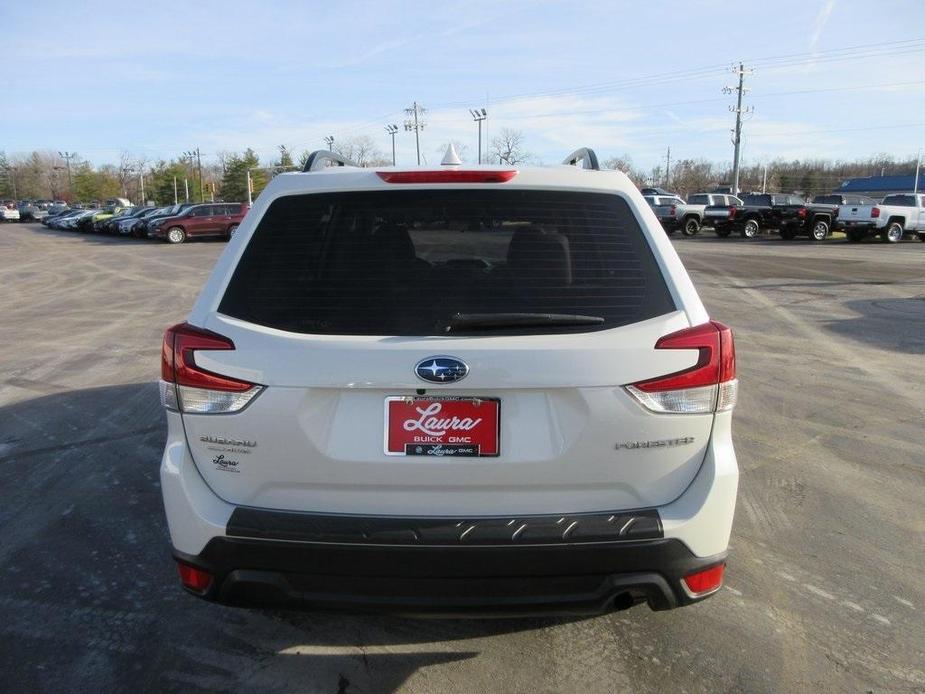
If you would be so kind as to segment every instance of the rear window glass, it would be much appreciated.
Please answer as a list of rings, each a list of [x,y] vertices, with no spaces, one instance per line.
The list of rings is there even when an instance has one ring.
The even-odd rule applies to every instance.
[[[915,198],[911,195],[894,195],[890,196],[886,196],[883,200],[884,205],[904,206],[908,206],[912,207],[915,206]]]
[[[771,195],[746,195],[744,199],[745,205],[758,206],[766,205],[771,205]]]
[[[813,203],[820,204],[826,204],[841,205],[841,196],[835,195],[820,195],[813,198]]]
[[[691,204],[696,204],[698,205],[703,204],[710,205],[710,199],[708,195],[693,195],[688,198],[688,202]]]
[[[362,335],[527,334],[601,330],[637,322],[676,310],[655,259],[628,204],[617,195],[545,191],[429,190],[299,195],[274,200],[257,227],[233,275],[219,308],[223,314],[262,325],[300,333]],[[601,318],[601,322],[570,326],[530,325],[458,326],[457,314],[562,314]]]

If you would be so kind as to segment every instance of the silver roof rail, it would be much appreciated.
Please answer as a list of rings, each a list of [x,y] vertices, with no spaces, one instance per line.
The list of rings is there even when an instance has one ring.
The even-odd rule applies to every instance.
[[[589,148],[580,148],[568,156],[562,163],[566,165],[575,165],[579,162],[582,162],[582,168],[589,170],[600,170],[600,166],[598,158],[594,151]]]
[[[339,154],[326,150],[316,150],[309,155],[302,170],[304,172],[318,171],[331,166],[344,166],[359,167],[358,164],[346,158]]]

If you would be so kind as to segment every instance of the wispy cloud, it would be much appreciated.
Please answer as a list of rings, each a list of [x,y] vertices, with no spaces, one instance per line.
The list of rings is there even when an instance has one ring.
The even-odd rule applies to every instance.
[[[809,45],[809,50],[815,50],[826,24],[835,8],[838,0],[825,0],[820,10],[815,19]]]

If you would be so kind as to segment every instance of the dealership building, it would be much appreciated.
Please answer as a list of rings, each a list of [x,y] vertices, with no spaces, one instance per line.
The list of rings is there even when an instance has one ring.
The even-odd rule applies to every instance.
[[[833,193],[847,193],[864,195],[874,198],[880,199],[889,194],[896,193],[912,193],[915,189],[915,175],[899,175],[897,176],[876,176],[846,179]],[[918,190],[925,193],[925,175],[919,174]]]

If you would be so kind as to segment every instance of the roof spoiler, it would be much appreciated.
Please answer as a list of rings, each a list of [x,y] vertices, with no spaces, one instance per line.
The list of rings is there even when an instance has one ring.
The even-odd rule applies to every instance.
[[[566,165],[575,165],[582,161],[582,168],[588,170],[600,170],[600,166],[598,158],[594,151],[589,148],[580,148],[568,156],[562,163]]]
[[[316,150],[309,155],[302,170],[304,172],[318,171],[331,166],[337,166],[341,167],[345,166],[356,167],[360,168],[358,164],[348,159],[343,156],[328,150]]]

